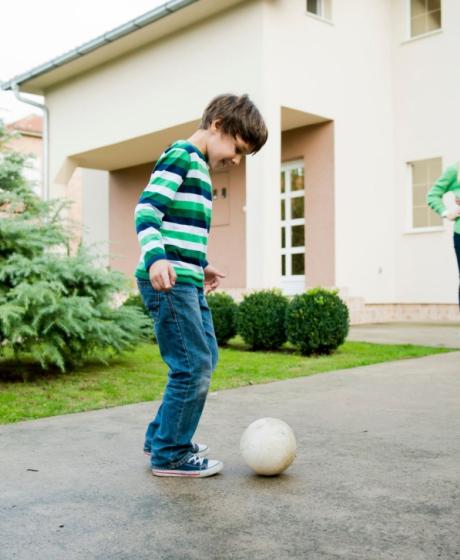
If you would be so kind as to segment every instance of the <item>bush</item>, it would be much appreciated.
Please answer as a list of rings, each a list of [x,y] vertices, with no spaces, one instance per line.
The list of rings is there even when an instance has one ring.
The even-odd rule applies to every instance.
[[[152,319],[149,313],[142,300],[140,293],[133,293],[124,301],[123,306],[136,309],[141,312],[142,312],[145,317],[148,318],[149,322],[152,325],[151,332],[154,344],[157,342],[155,333],[153,327]]]
[[[237,330],[246,343],[250,345],[252,349],[265,349],[270,350],[279,348],[287,340],[286,329],[286,311],[288,302],[286,297],[277,289],[272,290],[262,290],[245,296],[238,309],[237,320]]]
[[[349,328],[349,315],[347,306],[339,297],[336,292],[320,288],[315,288],[303,294],[295,296],[289,304],[287,312],[287,332],[288,340],[294,345],[300,348],[302,354],[307,355],[314,354],[329,354],[335,350],[345,341]]]
[[[142,301],[142,299],[139,293],[134,293],[129,296],[123,303],[124,306],[133,307],[140,309],[146,316],[150,318],[149,314]]]
[[[238,305],[234,301],[231,296],[225,293],[215,293],[207,296],[207,301],[212,314],[213,322],[217,340],[219,345],[223,345],[227,344],[228,340],[236,335],[236,318],[238,309]]]
[[[82,245],[75,255],[71,249],[74,232],[61,215],[67,204],[57,200],[44,201],[39,198],[25,176],[26,157],[8,149],[9,135],[0,120],[0,356],[13,355],[14,362],[31,361],[38,363],[43,370],[57,368],[64,371],[97,357],[103,361],[126,350],[133,349],[145,335],[149,322],[139,310],[126,306],[115,307],[116,296],[127,291],[127,279],[120,273],[99,267],[89,252]]]

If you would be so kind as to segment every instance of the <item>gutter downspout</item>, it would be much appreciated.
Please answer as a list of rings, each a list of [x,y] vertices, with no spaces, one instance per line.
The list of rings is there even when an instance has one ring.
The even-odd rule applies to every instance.
[[[42,173],[42,193],[45,201],[49,201],[49,126],[49,108],[44,104],[39,103],[26,98],[21,95],[18,84],[15,81],[11,86],[15,96],[19,101],[36,107],[42,110],[44,115],[43,124],[43,150]]]

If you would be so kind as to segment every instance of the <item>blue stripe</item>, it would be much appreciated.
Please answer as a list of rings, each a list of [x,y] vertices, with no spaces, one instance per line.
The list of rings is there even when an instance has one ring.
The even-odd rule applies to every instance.
[[[211,201],[213,200],[212,193],[198,186],[190,185],[189,185],[186,180],[181,186],[179,190],[181,192],[200,195],[207,199],[207,200]]]
[[[167,204],[160,203],[160,202],[156,200],[153,204],[151,199],[155,199],[155,193],[147,192],[144,191],[138,201],[138,203],[147,204],[159,210],[164,214],[167,212],[168,206]],[[159,195],[162,196],[164,195]]]
[[[141,231],[143,231],[149,227],[153,227],[158,231],[160,231],[160,226],[152,222],[141,222],[137,224],[136,225],[136,231],[138,235]]]
[[[193,226],[198,227],[205,229],[209,231],[210,224],[208,224],[205,220],[201,220],[193,218],[184,217],[176,216],[171,216],[165,215],[162,221],[166,221],[178,224]]]
[[[195,258],[181,254],[177,252],[166,249],[166,257],[169,261],[170,260],[180,261],[198,266],[202,266],[202,262],[203,262],[201,259]]]
[[[152,172],[152,176],[155,171],[160,171],[165,170],[178,175],[183,179],[184,179],[186,175],[188,170],[183,168],[183,167],[169,163],[167,161],[160,161],[154,168]]]

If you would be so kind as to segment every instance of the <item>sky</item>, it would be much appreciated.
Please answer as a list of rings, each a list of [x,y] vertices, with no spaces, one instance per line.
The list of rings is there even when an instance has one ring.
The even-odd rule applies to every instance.
[[[0,9],[0,18],[2,22],[0,37],[0,81],[6,81],[90,40],[166,2],[166,0],[129,0],[128,2],[120,0],[80,0],[76,2],[49,0],[15,0],[15,2],[5,2]],[[0,91],[0,118],[8,123],[34,112],[40,114],[40,110],[16,100],[13,93]],[[41,101],[40,97],[34,96],[31,98]]]

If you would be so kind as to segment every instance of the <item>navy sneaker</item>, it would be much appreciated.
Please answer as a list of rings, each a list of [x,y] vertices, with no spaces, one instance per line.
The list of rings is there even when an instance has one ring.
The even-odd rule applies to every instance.
[[[153,467],[152,470],[152,474],[156,476],[171,477],[188,477],[193,478],[208,477],[219,473],[223,467],[223,462],[216,460],[210,460],[206,458],[201,458],[193,454],[187,462],[174,469],[168,469]]]
[[[193,453],[199,457],[203,457],[207,456],[209,452],[209,448],[207,445],[203,444],[196,443],[191,445],[193,445],[192,453]],[[151,453],[149,449],[144,449],[143,451],[146,456],[150,457]]]

